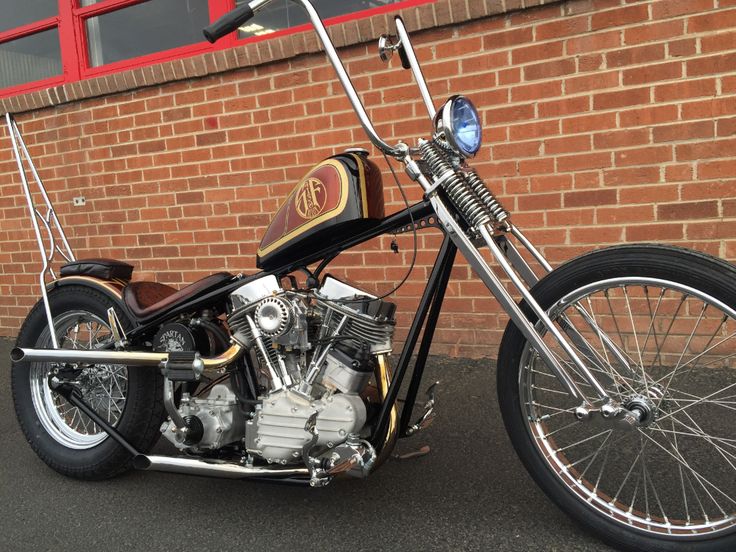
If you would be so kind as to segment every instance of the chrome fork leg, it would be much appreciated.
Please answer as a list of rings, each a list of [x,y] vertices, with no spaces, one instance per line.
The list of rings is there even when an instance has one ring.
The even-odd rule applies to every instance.
[[[553,353],[521,310],[500,280],[488,265],[478,250],[470,240],[439,197],[434,193],[430,200],[440,221],[457,247],[468,261],[478,276],[488,288],[524,335],[528,339],[542,359],[547,364],[570,394],[576,399],[587,400],[577,384],[565,368],[558,362]],[[536,310],[545,318],[554,331],[553,335],[566,345],[580,364],[583,364],[569,345],[520,281],[520,287],[525,290],[530,305],[536,306]],[[507,267],[511,268],[502,253],[489,234],[488,236],[491,243]],[[606,392],[596,380],[594,388],[601,398],[608,399]]]
[[[610,351],[613,357],[624,371],[631,373],[635,379],[638,375],[631,370],[630,364],[621,350],[598,325],[594,318],[580,305],[576,304],[574,308],[585,322],[601,341],[604,347]],[[581,351],[587,351],[588,358],[595,362],[596,358],[601,356],[590,347],[586,340],[578,331],[570,319],[564,313],[560,318],[560,325],[564,331]],[[527,263],[519,253],[513,243],[507,241],[508,250],[504,252],[514,267],[531,288],[538,280]],[[508,225],[510,233],[517,239],[547,273],[553,270],[551,266],[543,256],[517,227],[510,223]],[[528,277],[530,273],[534,277],[530,281]]]
[[[590,384],[601,399],[609,399],[608,394],[559,329],[533,297],[528,289],[514,270],[494,239],[492,235],[493,231],[490,225],[483,225],[478,229],[481,236],[489,248],[493,257],[498,263],[526,303],[547,331],[551,334],[567,356],[573,363],[581,376]],[[534,335],[536,339],[532,341],[536,349],[537,342],[544,342],[535,330]]]

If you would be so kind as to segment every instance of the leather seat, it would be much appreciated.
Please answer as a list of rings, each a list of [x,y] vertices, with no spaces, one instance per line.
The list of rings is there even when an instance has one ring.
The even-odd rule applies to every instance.
[[[123,282],[129,282],[132,276],[133,270],[133,266],[127,263],[113,259],[99,258],[92,258],[73,261],[65,264],[61,266],[60,271],[61,277],[74,276],[88,276],[105,280],[119,280]]]
[[[179,290],[164,284],[143,281],[130,283],[124,288],[123,298],[130,311],[137,317],[143,319],[151,317],[197,296],[202,295],[217,288],[224,283],[233,278],[232,274],[225,272],[220,272],[208,276],[186,286]]]

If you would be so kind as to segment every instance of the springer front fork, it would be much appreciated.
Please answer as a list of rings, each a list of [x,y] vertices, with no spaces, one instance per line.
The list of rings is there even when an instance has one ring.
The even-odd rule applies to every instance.
[[[438,194],[443,175],[434,178],[437,182],[431,183],[409,156],[404,159],[408,174],[422,186],[436,213],[437,218],[451,240],[541,358],[550,368],[569,394],[582,402],[574,414],[581,420],[587,419],[595,409],[593,403],[601,404],[600,413],[608,419],[619,419],[626,427],[636,425],[635,416],[611,397],[592,371],[589,362],[595,362],[595,353],[571,322],[564,315],[554,323],[531,294],[530,289],[539,279],[514,244],[506,238],[510,234],[523,246],[547,273],[553,269],[545,258],[509,219],[500,222],[480,219],[468,231],[463,228],[444,198]],[[537,321],[536,325],[528,319],[497,274],[492,269],[477,246],[478,242],[488,247],[493,259],[532,312]],[[630,366],[620,350],[597,325],[595,320],[580,306],[577,310],[583,320],[600,337],[611,356],[611,361],[628,370]],[[573,373],[590,386],[595,397],[585,396]],[[548,334],[562,351],[562,355],[556,355],[541,335]]]

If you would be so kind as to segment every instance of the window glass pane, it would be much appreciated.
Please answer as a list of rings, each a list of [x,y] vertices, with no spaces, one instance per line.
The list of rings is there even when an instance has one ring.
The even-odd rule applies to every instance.
[[[58,30],[57,27],[49,30],[30,35],[8,42],[0,44],[0,88],[21,84],[60,75],[62,71]]]
[[[152,0],[85,20],[88,41],[90,65],[94,67],[203,41],[202,29],[209,24],[208,0]]]
[[[0,0],[0,12],[2,15],[0,18],[0,32],[45,19],[54,16],[58,15],[58,0]]]
[[[274,0],[268,7],[258,12],[257,16],[240,27],[238,34],[239,38],[244,38],[266,34],[279,30],[308,23],[309,19],[301,6],[289,0]],[[313,4],[322,19],[326,19],[349,13],[380,7],[396,3],[403,0],[313,0]],[[247,0],[236,0],[239,6]]]

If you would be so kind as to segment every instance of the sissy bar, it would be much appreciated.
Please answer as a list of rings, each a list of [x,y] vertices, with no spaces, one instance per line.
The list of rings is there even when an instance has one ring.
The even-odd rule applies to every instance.
[[[26,199],[30,220],[34,230],[38,247],[42,260],[42,268],[39,274],[39,283],[51,337],[53,348],[59,349],[47,293],[47,275],[52,282],[57,278],[52,266],[56,252],[69,263],[76,260],[63,228],[56,214],[52,203],[30,155],[12,114],[6,113],[5,118],[24,192]],[[24,160],[30,170],[36,188],[32,191],[27,175]],[[39,193],[42,199],[41,205],[37,208],[33,196],[34,192]],[[48,242],[47,248],[41,230],[41,224],[46,231]]]

